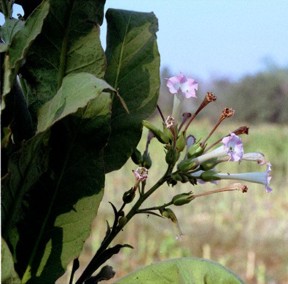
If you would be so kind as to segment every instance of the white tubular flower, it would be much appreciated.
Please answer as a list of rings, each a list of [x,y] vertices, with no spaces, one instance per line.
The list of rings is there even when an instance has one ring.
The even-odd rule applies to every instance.
[[[227,173],[215,173],[214,176],[220,179],[224,179],[239,180],[245,181],[262,184],[265,186],[266,192],[270,192],[273,190],[269,186],[272,177],[271,176],[271,164],[267,162],[267,168],[265,172],[258,172],[238,173],[233,174]]]

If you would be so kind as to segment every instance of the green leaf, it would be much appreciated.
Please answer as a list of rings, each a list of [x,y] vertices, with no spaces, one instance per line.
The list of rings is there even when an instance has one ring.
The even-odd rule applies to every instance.
[[[27,20],[23,28],[18,25],[14,26],[18,31],[14,36],[8,21],[5,33],[3,29],[3,33],[7,35],[5,39],[11,41],[8,51],[6,55],[4,69],[5,71],[3,93],[3,96],[7,95],[10,91],[19,69],[32,43],[42,30],[43,22],[48,13],[49,9],[49,4],[48,0],[44,0],[34,11]],[[5,105],[3,104],[2,108],[4,109]],[[12,35],[13,37],[11,42]]]
[[[73,115],[66,116],[45,131],[40,133],[25,143],[20,152],[15,153],[10,160],[9,169],[10,174],[4,181],[2,192],[2,198],[3,206],[2,221],[6,228],[2,235],[8,244],[16,264],[16,270],[21,279],[22,283],[55,283],[56,279],[64,273],[68,264],[79,255],[85,241],[89,235],[92,221],[95,217],[103,195],[105,174],[104,169],[103,150],[110,132],[110,117],[111,101],[110,94],[103,92],[88,102],[86,107],[80,109]]]
[[[15,34],[24,27],[24,21],[22,20],[18,20],[13,18],[11,19],[6,19],[4,25],[0,27],[0,32],[1,38],[8,47],[10,45]]]
[[[106,15],[108,24],[106,53],[108,66],[105,76],[106,81],[116,89],[124,100],[129,110],[129,115],[125,110],[118,99],[114,98],[113,104],[112,121],[112,133],[107,147],[105,151],[106,172],[110,172],[121,167],[131,155],[139,141],[142,131],[141,121],[148,117],[155,110],[157,101],[160,83],[159,72],[160,61],[156,39],[156,33],[158,29],[158,24],[157,19],[153,13],[142,13],[129,11],[109,9]]]
[[[101,0],[83,0],[68,1],[50,0],[50,8],[49,13],[45,21],[42,32],[32,46],[26,59],[26,63],[21,70],[23,76],[30,88],[29,96],[29,105],[32,111],[36,112],[41,105],[48,101],[55,95],[62,84],[64,77],[72,73],[87,72],[92,74],[99,78],[103,78],[106,65],[106,60],[99,36],[100,32],[99,25],[102,21],[104,5],[105,1]]]
[[[6,243],[2,238],[1,240],[1,283],[4,284],[12,283],[15,284],[21,283],[21,282],[17,274],[14,269],[13,257],[12,256],[8,247]]]
[[[105,81],[97,78],[91,74],[87,73],[77,73],[69,75],[64,78],[62,86],[54,97],[40,108],[38,114],[38,127],[37,132],[39,133],[44,131],[50,127],[56,122],[67,116],[67,115],[75,113],[79,109],[85,107],[89,102],[96,98],[97,98],[97,109],[95,105],[94,110],[94,115],[101,113],[102,109],[106,107],[110,96],[103,95],[104,90],[114,91],[112,87],[108,85]]]
[[[127,284],[131,283],[144,284],[150,284],[154,283],[169,284],[175,283],[188,284],[205,284],[215,284],[219,283],[239,284],[244,283],[241,279],[228,269],[219,264],[209,260],[194,258],[181,258],[165,261],[150,265],[133,273],[132,273],[116,282],[119,284],[123,283]]]

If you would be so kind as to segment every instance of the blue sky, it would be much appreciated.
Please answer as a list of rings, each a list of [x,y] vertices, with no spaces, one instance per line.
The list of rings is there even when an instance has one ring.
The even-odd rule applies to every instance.
[[[161,67],[169,67],[172,73],[182,72],[197,79],[207,80],[211,78],[227,77],[233,79],[237,79],[247,74],[251,74],[265,69],[268,65],[275,64],[281,67],[288,67],[288,1],[284,0],[158,0],[106,0],[106,8],[117,8],[147,12],[153,11],[159,20],[158,43],[161,56]],[[106,25],[102,27],[102,36],[104,41]]]
[[[110,7],[149,12],[153,11],[159,19],[158,43],[161,56],[161,67],[168,66],[173,73],[182,72],[204,80],[214,77],[228,77],[232,79],[240,78],[246,74],[251,74],[265,69],[268,64],[275,64],[281,67],[288,67],[288,1],[284,0],[269,1],[263,0],[156,0],[137,1],[133,0],[107,0],[106,8]]]

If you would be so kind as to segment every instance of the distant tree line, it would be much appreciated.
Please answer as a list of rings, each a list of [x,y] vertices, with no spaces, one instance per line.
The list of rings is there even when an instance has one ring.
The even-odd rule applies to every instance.
[[[207,83],[200,83],[199,96],[203,95],[208,91],[212,91],[217,97],[218,103],[210,106],[208,110],[202,114],[207,118],[214,121],[219,115],[222,107],[232,107],[236,111],[233,120],[237,120],[243,122],[248,122],[259,123],[266,122],[283,124],[288,122],[288,69],[275,67],[253,75],[246,76],[236,82],[228,78],[214,79]],[[168,96],[165,87],[165,79],[170,75],[168,69],[162,69],[162,80],[163,86],[160,91],[159,105],[166,111],[171,110],[172,98]],[[192,111],[195,106],[195,101],[184,104],[184,111]]]

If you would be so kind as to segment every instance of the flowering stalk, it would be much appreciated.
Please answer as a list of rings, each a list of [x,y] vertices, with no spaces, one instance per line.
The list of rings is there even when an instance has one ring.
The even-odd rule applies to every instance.
[[[202,142],[201,143],[204,147],[205,145],[208,140],[218,127],[225,119],[230,117],[234,115],[235,111],[231,108],[225,108],[222,112],[218,121],[214,127],[208,135],[206,139]]]
[[[200,112],[203,109],[211,102],[215,101],[216,100],[216,96],[211,92],[207,92],[206,96],[205,97],[202,102],[198,108],[192,116],[185,127],[184,132],[186,132],[188,128],[191,123]],[[180,132],[180,129],[179,130]]]

